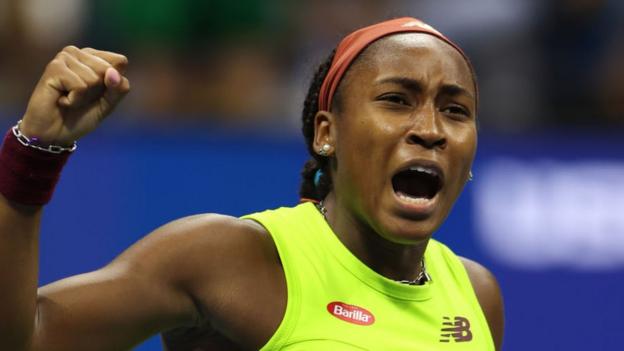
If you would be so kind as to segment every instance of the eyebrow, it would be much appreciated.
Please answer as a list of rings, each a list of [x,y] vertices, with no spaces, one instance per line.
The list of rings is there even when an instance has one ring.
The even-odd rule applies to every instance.
[[[415,79],[403,77],[390,77],[379,80],[375,83],[380,84],[387,84],[387,83],[400,85],[409,90],[416,92],[423,92],[423,87],[420,81]],[[474,94],[462,87],[456,84],[444,84],[439,91],[443,94],[451,96],[465,95],[474,100],[475,99]]]

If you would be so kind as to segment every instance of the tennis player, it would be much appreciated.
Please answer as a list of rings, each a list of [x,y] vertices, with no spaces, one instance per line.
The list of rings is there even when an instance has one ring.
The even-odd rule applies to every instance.
[[[477,143],[476,119],[478,95],[473,67],[459,47],[430,26],[414,18],[400,18],[366,27],[347,35],[313,78],[303,111],[303,130],[311,158],[303,169],[302,204],[234,218],[213,213],[179,219],[154,231],[101,269],[37,288],[39,227],[43,207],[50,199],[64,163],[75,149],[75,141],[94,130],[131,89],[125,74],[127,60],[123,55],[86,48],[67,47],[50,62],[34,90],[23,119],[6,133],[0,157],[0,350],[126,350],[161,332],[166,350],[500,350],[503,331],[502,298],[495,278],[482,265],[458,256],[431,236],[446,218],[469,177]]]

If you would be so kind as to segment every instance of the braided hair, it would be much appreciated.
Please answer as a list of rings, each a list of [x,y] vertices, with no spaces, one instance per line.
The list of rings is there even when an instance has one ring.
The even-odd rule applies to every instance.
[[[320,201],[328,194],[331,189],[332,184],[328,169],[329,161],[327,157],[319,155],[315,152],[313,145],[315,132],[314,127],[314,120],[318,111],[319,99],[319,92],[322,84],[328,72],[335,54],[335,49],[318,67],[313,77],[307,93],[303,108],[302,117],[302,131],[308,151],[311,157],[305,164],[301,172],[302,180],[299,193],[300,198],[315,201]]]

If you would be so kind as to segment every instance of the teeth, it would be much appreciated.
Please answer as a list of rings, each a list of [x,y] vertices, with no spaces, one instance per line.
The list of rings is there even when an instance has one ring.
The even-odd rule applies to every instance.
[[[401,192],[398,192],[397,195],[403,200],[416,204],[423,204],[428,202],[432,200],[425,198],[418,198],[412,197]]]
[[[437,174],[434,170],[420,166],[413,166],[408,169],[411,171],[415,171],[419,172],[426,173],[433,176],[437,176]]]

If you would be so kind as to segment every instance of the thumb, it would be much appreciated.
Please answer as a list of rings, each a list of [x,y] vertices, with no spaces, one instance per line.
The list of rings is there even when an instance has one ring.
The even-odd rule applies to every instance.
[[[116,69],[111,67],[106,70],[104,80],[106,91],[104,95],[104,98],[108,104],[108,110],[112,110],[127,93],[130,89],[130,87],[128,79],[122,76]]]
[[[105,84],[108,89],[118,87],[121,82],[121,74],[114,68],[110,67],[106,70],[105,75]]]

